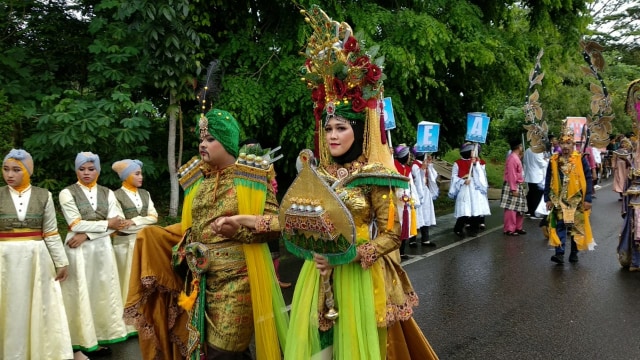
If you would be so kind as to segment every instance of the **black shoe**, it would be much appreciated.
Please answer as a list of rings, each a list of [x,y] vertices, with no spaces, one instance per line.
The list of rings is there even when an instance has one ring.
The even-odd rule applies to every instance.
[[[102,346],[100,348],[94,351],[84,353],[84,354],[91,358],[98,357],[103,357],[112,355],[112,351],[110,347]]]
[[[401,254],[400,256],[401,260],[408,260],[409,258],[409,256],[405,254]]]
[[[414,239],[413,241],[410,241],[409,244],[410,247],[417,247],[417,243]]]
[[[506,235],[509,236],[519,236],[519,233],[515,231],[507,231],[503,233]]]
[[[480,224],[479,226],[479,230],[482,231],[486,229],[486,225],[484,224]]]
[[[573,252],[572,252],[569,257],[569,262],[574,263],[578,262],[579,261],[577,253]]]
[[[478,232],[472,231],[470,231],[469,234],[470,237],[474,237],[478,236]]]
[[[431,247],[435,247],[438,246],[434,243],[429,242],[431,241],[425,241],[421,242],[422,247],[423,246]]]
[[[519,230],[517,230],[514,232],[520,235],[524,235],[528,233],[525,230],[521,229]]]
[[[551,257],[551,261],[552,261],[558,264],[563,264],[564,262],[564,255],[562,254],[556,254]]]
[[[462,239],[462,238],[466,237],[465,236],[464,232],[460,231],[454,231],[454,232],[458,237]]]

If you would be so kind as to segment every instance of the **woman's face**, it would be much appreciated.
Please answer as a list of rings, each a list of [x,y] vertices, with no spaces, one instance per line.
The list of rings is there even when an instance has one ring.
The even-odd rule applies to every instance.
[[[9,160],[3,163],[3,177],[8,186],[15,187],[21,185],[24,177],[24,173],[22,169],[17,162],[11,159],[7,159]]]
[[[326,141],[329,147],[329,151],[332,157],[338,157],[343,155],[350,149],[354,142],[355,138],[353,129],[349,122],[341,118],[333,116],[335,117],[330,118],[325,125],[325,131]]]
[[[131,177],[132,185],[138,188],[142,187],[143,181],[143,179],[142,170],[137,170],[130,175]]]
[[[79,167],[76,172],[77,174],[77,178],[85,185],[93,183],[97,178],[99,174],[93,162],[86,162]]]

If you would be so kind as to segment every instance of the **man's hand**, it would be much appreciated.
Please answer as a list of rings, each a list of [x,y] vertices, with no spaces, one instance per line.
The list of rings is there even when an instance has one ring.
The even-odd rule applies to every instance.
[[[548,209],[549,211],[553,209],[553,203],[551,201],[547,201],[546,204],[547,211]]]
[[[587,201],[583,202],[583,208],[586,212],[587,211],[591,210],[592,206],[593,205],[589,202],[585,202]]]
[[[519,193],[518,190],[511,190],[511,195],[515,197],[517,197]]]

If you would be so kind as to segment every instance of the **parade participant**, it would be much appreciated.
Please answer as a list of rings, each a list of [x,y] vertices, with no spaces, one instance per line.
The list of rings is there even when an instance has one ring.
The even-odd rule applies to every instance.
[[[527,183],[528,191],[526,195],[526,203],[528,210],[528,215],[533,219],[539,219],[535,212],[535,210],[542,200],[546,170],[548,162],[544,152],[534,153],[532,147],[528,147],[525,151],[523,156],[522,165],[524,169],[524,181]]]
[[[243,245],[267,241],[278,235],[278,231],[255,233],[243,226],[235,226],[217,231],[211,226],[218,217],[238,214],[241,204],[247,201],[253,202],[257,199],[243,199],[236,181],[239,168],[235,164],[238,154],[239,128],[235,119],[228,111],[213,109],[201,117],[198,129],[201,142],[199,146],[202,165],[200,169],[203,175],[196,188],[189,190],[193,195],[187,216],[191,221],[190,227],[181,226],[186,232],[183,240],[174,250],[174,266],[188,265],[187,277],[191,280],[185,283],[187,291],[178,298],[178,304],[188,310],[188,335],[186,346],[187,358],[226,359],[251,359],[249,346],[254,333],[254,327],[262,329],[264,323],[286,319],[285,308],[266,245],[263,258],[248,257],[252,253]],[[256,331],[257,359],[276,358],[280,352],[278,334],[282,333],[283,342],[287,324],[275,324],[271,335]],[[163,310],[144,306],[144,298],[133,302],[130,295],[127,308],[128,317],[144,321],[154,317],[153,312]],[[265,198],[261,204],[265,215],[276,215],[277,203],[272,189],[264,192]],[[272,298],[263,298],[254,285],[254,277],[259,285],[267,286],[274,297],[279,297],[280,303],[272,305]],[[264,308],[264,304],[279,308],[276,315],[272,309],[256,312],[257,307]],[[155,272],[158,277],[162,270]],[[277,326],[279,333],[274,333]]]
[[[511,153],[507,159],[504,170],[503,183],[500,207],[504,208],[504,218],[503,231],[505,235],[512,236],[517,236],[527,233],[523,228],[524,213],[528,211],[526,198],[527,190],[523,175],[523,167],[520,159],[523,152],[523,146],[521,140],[515,139],[510,142]]]
[[[78,182],[60,191],[59,198],[62,212],[69,227],[65,242],[65,248],[69,262],[69,277],[62,285],[62,292],[74,349],[81,350],[92,356],[110,355],[111,349],[105,345],[123,341],[127,339],[127,331],[122,317],[123,307],[116,260],[110,236],[113,232],[121,229],[124,222],[124,216],[113,192],[107,188],[97,184],[101,168],[99,155],[89,152],[81,152],[76,155],[75,166]]]
[[[400,252],[401,259],[405,260],[409,258],[405,253],[406,242],[412,247],[417,246],[416,237],[417,233],[416,208],[420,206],[418,195],[411,174],[411,166],[408,165],[410,156],[410,148],[405,144],[400,144],[394,150],[394,164],[395,168],[399,173],[407,178],[409,182],[409,189],[398,189],[396,195],[400,200],[398,209],[401,227],[401,233],[400,237],[401,241]]]
[[[464,232],[465,224],[469,223],[468,232],[470,236],[476,236],[483,216],[487,216],[491,214],[487,196],[488,184],[486,173],[484,160],[478,159],[472,153],[474,148],[474,144],[466,142],[461,148],[460,151],[461,158],[455,161],[452,168],[451,182],[448,194],[450,198],[455,199],[455,206],[454,215],[457,219],[453,229],[454,233],[460,237],[464,237]]]
[[[420,230],[421,244],[428,247],[435,247],[437,244],[430,242],[429,231],[429,227],[436,224],[435,212],[433,202],[438,197],[439,191],[437,180],[438,174],[433,165],[431,156],[423,152],[417,152],[415,145],[412,150],[415,156],[415,159],[411,167],[411,172],[416,189],[416,193],[419,200],[420,206],[416,208],[417,216],[417,226]]]
[[[295,287],[285,353],[286,360],[310,359],[318,355],[337,360],[354,359],[433,359],[437,357],[411,315],[418,300],[406,273],[399,264],[400,225],[396,215],[395,186],[407,187],[407,179],[396,172],[392,157],[383,137],[380,102],[382,95],[381,68],[374,64],[353,34],[348,24],[333,21],[316,5],[303,13],[313,32],[307,46],[307,59],[303,71],[314,102],[314,115],[318,128],[318,166],[313,167],[309,150],[301,152],[303,168],[283,198],[279,219],[288,250],[305,259]],[[324,241],[306,237],[304,228],[316,221],[336,225],[341,234],[348,235],[351,241],[347,241],[340,235],[336,238],[329,237],[331,245],[326,249]],[[315,235],[333,233],[333,227],[315,229]],[[339,63],[349,67],[347,72],[333,73]],[[343,253],[334,253],[329,248],[348,245]],[[297,203],[306,204],[303,213]],[[348,73],[354,75],[347,80],[344,76]],[[327,216],[321,215],[326,206]]]
[[[623,194],[629,177],[629,173],[632,166],[632,146],[631,141],[627,138],[622,138],[620,141],[620,147],[616,150],[613,151],[611,162],[613,167],[614,178],[612,185],[612,190],[618,193],[619,197],[618,201],[622,201]]]
[[[624,220],[622,230],[619,237],[619,243],[617,247],[618,258],[621,266],[633,272],[640,271],[640,231],[637,230],[640,225],[640,213],[638,210],[640,206],[640,147],[636,146],[634,160],[633,169],[630,174],[631,178],[624,194],[622,210],[622,215]],[[627,95],[625,106],[626,113],[638,124],[640,121],[640,79],[634,81],[629,85]],[[636,139],[639,131],[638,127],[634,126]]]
[[[560,265],[564,263],[565,245],[568,235],[571,240],[569,262],[578,262],[578,251],[592,249],[595,245],[592,235],[589,219],[591,207],[592,185],[591,170],[586,160],[575,149],[573,129],[564,122],[562,134],[559,140],[562,150],[562,154],[554,154],[551,158],[547,171],[545,181],[544,199],[549,212],[549,244],[555,248],[555,253],[550,260]]]
[[[114,191],[114,194],[119,203],[125,218],[121,230],[115,232],[113,239],[113,246],[117,263],[123,302],[126,303],[129,285],[129,281],[134,248],[136,239],[136,235],[141,229],[158,221],[158,214],[151,199],[149,192],[141,188],[143,182],[142,167],[143,163],[139,160],[123,159],[112,164],[112,168],[118,175],[122,183],[122,187]]]
[[[3,275],[0,287],[0,358],[9,360],[48,359],[67,359],[74,358],[60,286],[60,282],[64,282],[68,275],[68,262],[58,230],[53,200],[50,191],[31,185],[30,180],[34,167],[31,155],[23,149],[12,149],[3,159],[3,178],[7,185],[0,188],[0,270]]]

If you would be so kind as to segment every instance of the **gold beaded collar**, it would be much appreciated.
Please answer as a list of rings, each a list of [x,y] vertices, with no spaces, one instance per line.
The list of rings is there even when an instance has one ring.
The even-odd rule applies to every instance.
[[[331,175],[335,177],[339,180],[341,180],[352,174],[357,173],[366,163],[366,158],[362,155],[352,162],[346,163],[341,165],[334,163],[329,165],[325,167],[326,172]]]

